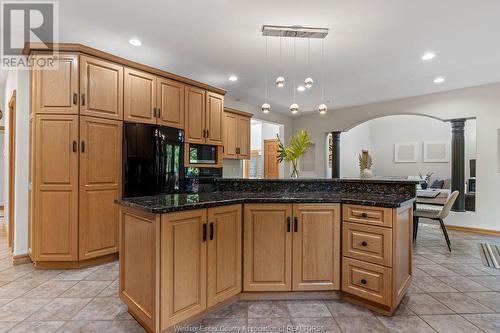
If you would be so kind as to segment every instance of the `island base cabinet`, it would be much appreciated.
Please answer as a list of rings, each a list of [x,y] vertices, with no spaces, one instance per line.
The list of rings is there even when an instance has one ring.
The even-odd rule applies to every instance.
[[[397,208],[377,208],[354,205],[343,205],[343,240],[342,277],[342,291],[346,299],[366,306],[373,310],[383,314],[390,315],[394,312],[404,296],[410,284],[412,275],[412,227],[413,215],[412,204]]]
[[[120,212],[120,265],[119,294],[121,299],[127,304],[129,312],[146,328],[150,331],[159,332],[160,310],[159,298],[160,282],[160,215],[151,214],[129,208],[121,207]]]
[[[340,286],[340,204],[246,204],[244,216],[244,291],[316,291],[339,290]]]

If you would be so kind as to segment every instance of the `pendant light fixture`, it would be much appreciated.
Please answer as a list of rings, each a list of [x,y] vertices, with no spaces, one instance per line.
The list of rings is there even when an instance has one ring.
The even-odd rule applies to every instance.
[[[304,80],[304,84],[305,88],[309,89],[312,88],[314,82],[310,75]],[[308,46],[307,63],[307,67],[310,74],[311,69],[310,68],[310,38],[308,38]]]
[[[324,63],[324,40],[322,40],[322,44],[321,57],[322,57],[321,64],[322,69],[321,71],[322,87],[321,98],[322,104],[319,105],[318,110],[321,115],[326,114],[327,110],[327,106],[324,102],[324,70],[325,72]]]
[[[276,80],[276,84],[278,88],[283,88],[285,84],[285,79],[282,75],[278,76]],[[279,44],[279,58],[280,64],[279,66],[281,71],[282,67],[282,38],[280,35]]]
[[[293,48],[294,68],[293,87],[293,104],[290,106],[290,110],[292,114],[297,114],[299,110],[299,106],[298,105],[295,101],[296,93],[295,84],[296,86],[296,38],[294,38],[293,41]]]
[[[265,45],[265,53],[266,51],[265,60],[265,95],[264,102],[260,110],[264,113],[269,113],[271,108],[269,103],[267,102],[268,96],[268,36],[266,36]]]

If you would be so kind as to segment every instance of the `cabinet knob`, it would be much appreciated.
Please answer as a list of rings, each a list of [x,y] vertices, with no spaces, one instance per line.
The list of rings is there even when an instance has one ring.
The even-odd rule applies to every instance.
[[[361,279],[360,283],[361,281],[361,284],[366,285],[367,283],[368,282],[364,279]]]
[[[368,217],[367,213],[364,212],[360,215],[364,218]]]
[[[361,245],[365,247],[368,245],[366,241],[362,241]]]

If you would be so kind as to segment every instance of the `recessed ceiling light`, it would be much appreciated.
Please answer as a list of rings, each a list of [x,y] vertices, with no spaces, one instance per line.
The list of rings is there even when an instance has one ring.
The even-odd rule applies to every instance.
[[[428,61],[433,59],[436,56],[435,53],[431,52],[428,52],[424,54],[421,59],[424,61]]]
[[[237,76],[235,75],[230,75],[228,79],[230,80],[228,81],[233,81],[233,82],[238,80]]]
[[[441,83],[445,81],[445,78],[441,77],[438,77],[434,79],[433,82],[437,84]]]
[[[129,40],[129,43],[134,46],[141,46],[142,44],[142,42],[138,39],[133,38]]]
[[[297,91],[301,92],[305,90],[305,87],[301,85],[297,87]]]

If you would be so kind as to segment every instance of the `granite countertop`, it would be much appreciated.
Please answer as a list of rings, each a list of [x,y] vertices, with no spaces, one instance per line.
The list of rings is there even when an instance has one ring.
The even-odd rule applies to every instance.
[[[410,180],[405,178],[397,177],[380,177],[376,176],[371,178],[282,178],[276,179],[254,178],[251,179],[247,178],[221,178],[216,180],[219,182],[282,182],[286,183],[301,182],[318,182],[341,183],[366,183],[389,184],[418,184],[422,181],[416,180]]]
[[[238,203],[344,203],[396,208],[413,202],[416,198],[394,194],[388,194],[382,195],[378,194],[356,193],[314,192],[294,192],[290,193],[276,192],[241,192],[222,191],[218,192],[193,194],[181,194],[159,195],[142,197],[126,198],[116,201],[121,205],[139,209],[153,213],[165,213],[192,209],[205,208]]]

